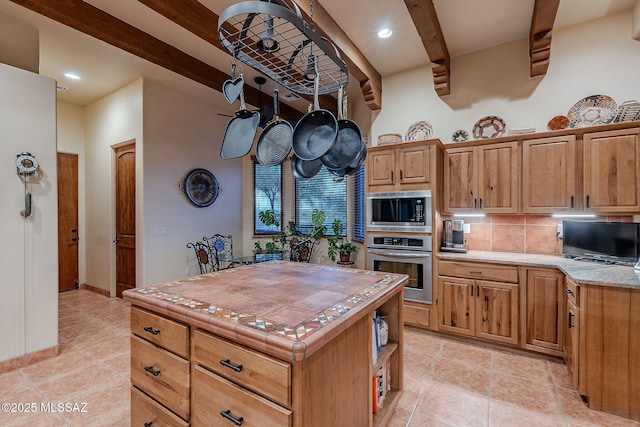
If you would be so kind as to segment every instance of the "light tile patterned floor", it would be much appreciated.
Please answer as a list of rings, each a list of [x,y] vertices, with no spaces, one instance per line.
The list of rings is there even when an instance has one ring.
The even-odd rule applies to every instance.
[[[565,426],[640,426],[637,422],[588,409],[572,387],[565,366],[559,363],[458,342],[413,330],[405,330],[405,392],[388,427],[463,426]],[[0,403],[36,403],[37,412],[0,412],[0,426],[130,426],[129,357],[129,317],[127,305],[121,299],[109,298],[84,290],[60,293],[59,312],[60,356],[0,375]],[[40,404],[76,403],[86,412],[42,412]]]

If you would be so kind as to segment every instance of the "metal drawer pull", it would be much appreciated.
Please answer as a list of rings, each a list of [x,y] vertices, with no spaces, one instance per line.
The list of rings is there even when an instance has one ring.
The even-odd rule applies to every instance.
[[[574,293],[571,289],[565,288],[565,292],[568,294],[572,294]]]
[[[219,362],[220,364],[229,368],[237,372],[241,372],[243,367],[243,365],[234,365],[230,363],[230,359],[225,359],[227,360],[220,360]]]
[[[243,424],[243,417],[237,418],[236,418],[231,415],[230,416],[231,411],[229,408],[228,410],[220,412],[220,415],[225,418],[233,422],[235,425],[240,426]]]
[[[157,377],[160,373],[162,371],[158,370],[154,370],[153,367],[154,366],[146,366],[148,367],[144,367],[144,370],[152,374],[152,375]]]
[[[151,422],[144,423],[144,427],[151,427],[153,424],[152,420]]]
[[[158,335],[160,332],[160,330],[154,330],[150,325],[149,327],[145,327],[143,328],[145,331],[150,333],[154,335]]]
[[[469,270],[467,271],[471,274],[482,274],[482,271],[480,270]]]
[[[572,322],[573,318],[575,315],[573,313],[569,312],[568,315],[568,328],[570,329],[575,327]]]

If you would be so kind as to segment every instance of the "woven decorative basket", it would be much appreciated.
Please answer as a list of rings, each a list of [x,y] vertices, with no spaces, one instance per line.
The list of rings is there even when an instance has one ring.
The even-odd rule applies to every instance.
[[[377,145],[397,144],[402,142],[402,136],[399,134],[384,134],[378,136]]]

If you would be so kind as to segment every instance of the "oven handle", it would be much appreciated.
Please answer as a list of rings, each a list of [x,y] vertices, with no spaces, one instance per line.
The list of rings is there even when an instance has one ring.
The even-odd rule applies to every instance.
[[[368,252],[372,254],[386,256],[394,256],[408,258],[419,258],[430,257],[432,253],[428,253],[420,252],[419,253],[413,252],[401,252],[381,251],[372,249],[368,249]]]

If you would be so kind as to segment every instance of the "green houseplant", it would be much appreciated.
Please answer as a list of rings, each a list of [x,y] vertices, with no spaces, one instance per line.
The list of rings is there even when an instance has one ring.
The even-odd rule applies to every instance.
[[[282,231],[277,234],[272,236],[272,241],[266,242],[263,250],[262,244],[259,240],[254,243],[254,248],[256,253],[275,253],[283,251],[288,240],[293,236],[301,236],[301,232],[293,221],[289,221],[287,225],[287,232]],[[314,209],[311,214],[312,228],[308,236],[310,238],[317,241],[325,235],[327,227],[324,223],[326,216],[325,212],[318,209]],[[260,221],[268,227],[278,227],[280,224],[273,210],[270,209],[258,212]]]
[[[335,219],[332,224],[333,236],[328,237],[328,256],[332,261],[336,261],[336,255],[339,254],[341,263],[350,261],[351,253],[358,251],[358,247],[352,243],[344,240],[342,237],[338,237],[343,233],[344,227],[342,221],[338,219]]]

